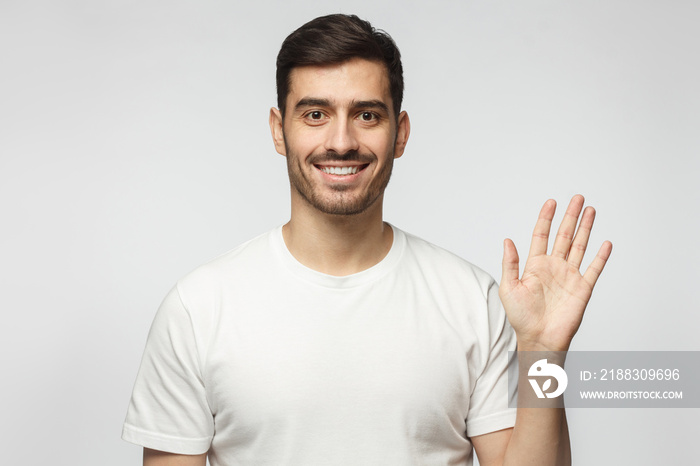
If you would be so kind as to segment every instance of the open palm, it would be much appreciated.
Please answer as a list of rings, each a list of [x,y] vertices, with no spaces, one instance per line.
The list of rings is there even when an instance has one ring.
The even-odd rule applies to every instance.
[[[549,200],[544,204],[534,229],[530,250],[522,276],[519,273],[519,257],[514,244],[509,238],[504,241],[503,273],[499,293],[509,320],[516,333],[520,349],[563,351],[567,350],[574,335],[579,327],[596,282],[603,269],[612,249],[612,244],[608,241],[604,242],[593,261],[582,275],[579,270],[586,250],[596,211],[590,206],[585,209],[579,221],[584,201],[583,196],[577,195],[572,198],[555,239],[551,254],[547,255],[547,246],[556,205],[555,201]]]

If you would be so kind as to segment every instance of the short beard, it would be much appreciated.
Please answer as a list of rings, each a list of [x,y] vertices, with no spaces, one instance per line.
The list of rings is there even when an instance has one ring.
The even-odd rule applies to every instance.
[[[358,196],[344,195],[345,185],[332,186],[335,194],[332,199],[325,199],[320,195],[311,182],[305,175],[299,162],[299,158],[294,155],[285,141],[288,172],[291,186],[309,205],[326,214],[347,216],[361,214],[374,204],[382,195],[388,185],[391,176],[393,165],[393,154],[388,159],[382,170],[365,192]],[[373,156],[360,154],[356,151],[351,151],[341,155],[333,151],[330,151],[320,155],[311,156],[307,162],[311,165],[334,161],[354,161],[368,164],[377,158]]]

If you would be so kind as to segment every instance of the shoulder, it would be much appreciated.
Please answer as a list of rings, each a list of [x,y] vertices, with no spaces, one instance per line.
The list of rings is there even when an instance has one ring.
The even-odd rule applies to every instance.
[[[408,233],[404,233],[406,240],[404,255],[405,273],[410,274],[412,286],[416,289],[423,289],[429,294],[434,307],[455,330],[467,340],[472,342],[474,350],[472,354],[477,367],[484,367],[493,345],[502,339],[510,339],[510,328],[498,294],[498,284],[488,273],[470,262],[443,248]]]
[[[265,277],[269,272],[274,254],[270,248],[275,230],[271,230],[244,243],[201,265],[179,279],[159,309],[159,319],[170,325],[176,325],[180,328],[191,327],[198,343],[199,351],[203,358],[208,352],[208,345],[222,311],[232,305],[232,296],[240,294],[243,289],[254,293],[250,286],[253,282],[258,284],[258,290],[264,285],[264,281],[252,279],[252,277]]]
[[[497,283],[492,276],[477,266],[452,252],[414,235],[398,230],[406,237],[405,258],[408,263],[417,267],[428,277],[451,281],[456,280],[464,284],[469,283],[479,288],[486,295],[489,289]]]
[[[201,265],[179,279],[176,286],[181,295],[191,296],[201,294],[209,294],[225,285],[230,286],[241,281],[241,278],[247,277],[269,270],[270,263],[273,259],[272,244],[276,228],[245,242],[234,248]]]

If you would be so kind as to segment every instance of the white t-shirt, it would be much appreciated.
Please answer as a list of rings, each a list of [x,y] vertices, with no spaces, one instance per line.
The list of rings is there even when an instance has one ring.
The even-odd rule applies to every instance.
[[[211,466],[258,465],[472,465],[472,449],[470,437],[514,426],[515,409],[508,408],[507,351],[515,349],[515,337],[499,301],[496,282],[484,272],[456,256],[394,227],[394,242],[388,255],[374,267],[346,277],[330,276],[305,267],[287,251],[280,226],[207,263],[180,280],[164,300],[153,322],[123,430],[122,439],[153,449],[185,454],[208,453]]]

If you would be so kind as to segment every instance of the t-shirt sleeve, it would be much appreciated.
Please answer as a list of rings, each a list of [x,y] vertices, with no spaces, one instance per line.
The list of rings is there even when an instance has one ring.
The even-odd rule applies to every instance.
[[[468,437],[480,435],[514,426],[515,422],[516,408],[508,408],[509,404],[515,407],[514,401],[517,389],[516,385],[509,390],[508,375],[508,366],[514,356],[516,347],[516,341],[515,334],[507,319],[498,294],[498,286],[494,281],[489,287],[487,293],[487,301],[488,337],[480,345],[485,353],[485,363],[472,392],[466,425],[466,433]]]
[[[208,451],[214,431],[213,416],[207,400],[194,327],[190,315],[181,300],[176,287],[165,298],[158,311],[151,327],[122,432],[122,439],[148,448],[180,454],[201,454]]]

